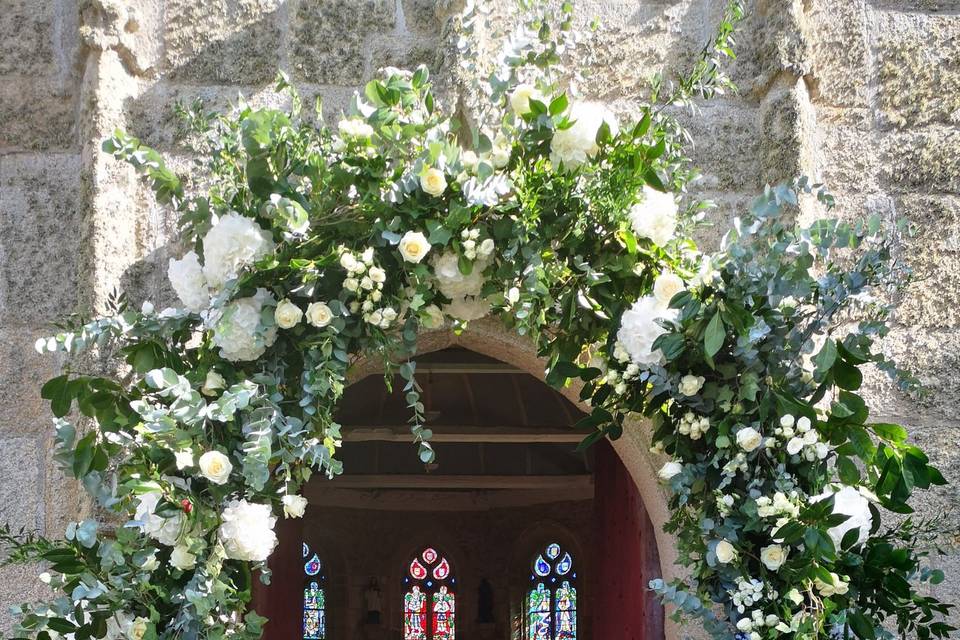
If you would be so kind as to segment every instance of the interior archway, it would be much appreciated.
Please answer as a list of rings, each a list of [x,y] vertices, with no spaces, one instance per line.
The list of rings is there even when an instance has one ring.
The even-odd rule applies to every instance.
[[[457,639],[529,639],[523,606],[530,581],[530,550],[557,540],[576,552],[579,596],[577,638],[663,638],[663,612],[646,590],[647,579],[662,575],[657,537],[639,487],[617,453],[606,442],[580,454],[575,447],[584,434],[570,428],[582,414],[578,406],[542,382],[542,363],[525,349],[473,329],[461,335],[439,331],[423,335],[417,371],[439,461],[426,468],[418,462],[405,425],[407,412],[399,384],[387,393],[381,374],[371,362],[360,362],[341,406],[346,474],[332,481],[317,478],[304,491],[310,502],[305,519],[281,523],[279,558],[319,530],[334,555],[343,558],[342,575],[329,577],[344,593],[331,595],[341,609],[329,611],[329,638],[404,638],[403,579],[412,551],[428,547],[442,548],[457,568]],[[255,607],[272,620],[265,631],[269,639],[301,638],[299,596],[287,592],[289,564],[271,560],[275,573],[272,588],[258,590]],[[382,610],[371,616],[371,602]]]

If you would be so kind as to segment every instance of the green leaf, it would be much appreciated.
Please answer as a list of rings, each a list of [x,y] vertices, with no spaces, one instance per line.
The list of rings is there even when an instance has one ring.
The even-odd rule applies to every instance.
[[[813,361],[816,365],[816,371],[818,378],[823,376],[826,372],[830,370],[837,358],[838,352],[837,353],[836,341],[832,339],[828,339],[824,344],[818,355],[814,356]]]
[[[876,636],[875,627],[861,611],[856,609],[852,609],[847,612],[847,618],[851,628],[857,636],[863,640],[875,640]]]
[[[860,478],[860,473],[855,463],[849,458],[849,457],[844,456],[837,458],[837,468],[840,479],[844,484],[851,485],[858,485]]]
[[[838,359],[833,366],[832,371],[836,384],[842,389],[853,391],[859,389],[862,384],[863,378],[862,372],[855,366],[843,360]]]
[[[704,337],[704,346],[707,356],[712,358],[722,347],[726,337],[725,327],[719,312],[717,312],[710,321],[706,329]]]

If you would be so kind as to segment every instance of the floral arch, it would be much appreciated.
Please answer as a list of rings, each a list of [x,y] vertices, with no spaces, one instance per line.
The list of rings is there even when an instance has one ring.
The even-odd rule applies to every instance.
[[[289,92],[289,109],[254,109],[241,102],[232,114],[211,114],[200,106],[181,110],[199,163],[185,179],[168,168],[158,153],[119,131],[102,148],[144,173],[159,202],[176,210],[186,251],[167,272],[180,301],[175,309],[129,308],[121,295],[106,316],[68,325],[36,346],[42,352],[88,353],[124,364],[106,374],[80,359],[41,389],[57,418],[55,458],[119,525],[103,526],[93,519],[71,524],[62,542],[2,531],[12,561],[49,563],[44,579],[64,597],[21,609],[17,636],[51,639],[259,638],[266,620],[247,609],[255,583],[268,584],[278,519],[298,519],[307,505],[299,489],[316,474],[339,475],[340,427],[332,417],[353,363],[371,354],[403,378],[418,458],[428,464],[435,456],[412,361],[421,330],[447,326],[460,333],[490,313],[532,341],[546,365],[545,382],[572,390],[590,407],[583,446],[614,439],[652,509],[661,504],[638,431],[651,432],[651,449],[670,458],[656,473],[667,494],[665,511],[652,514],[676,540],[676,554],[659,538],[665,567],[675,557],[687,572],[649,584],[681,617],[694,618],[715,637],[748,640],[850,636],[874,640],[887,624],[924,639],[949,635],[948,604],[923,594],[916,584],[944,579],[924,563],[923,525],[904,518],[884,525],[883,512],[907,514],[912,493],[945,481],[900,425],[872,423],[860,390],[867,365],[885,372],[906,392],[919,384],[876,349],[887,332],[891,300],[909,274],[893,256],[899,227],[885,229],[878,215],[856,223],[824,218],[804,228],[782,215],[805,202],[829,211],[833,197],[805,179],[767,189],[734,223],[718,252],[702,253],[691,239],[708,205],[691,195],[696,175],[683,153],[686,134],[672,110],[729,87],[718,62],[732,53],[731,33],[743,10],[735,0],[690,74],[656,85],[651,99],[627,119],[579,96],[569,55],[581,38],[571,31],[571,4],[524,3],[531,11],[495,60],[484,60],[464,36],[460,53],[475,78],[472,117],[454,117],[438,107],[425,68],[372,80],[335,127],[305,116],[300,98],[282,75],[277,90]],[[467,36],[484,11],[470,3],[459,24]]]

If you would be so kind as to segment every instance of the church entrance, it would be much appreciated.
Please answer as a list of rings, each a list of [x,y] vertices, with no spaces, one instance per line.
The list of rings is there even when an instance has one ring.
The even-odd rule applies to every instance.
[[[663,637],[663,610],[644,588],[650,578],[661,576],[652,526],[631,478],[613,449],[605,443],[578,452],[583,433],[571,428],[583,414],[570,401],[534,377],[507,364],[461,348],[449,348],[418,357],[417,374],[438,460],[426,466],[419,462],[406,425],[408,416],[400,379],[389,392],[381,375],[370,375],[351,386],[344,395],[338,420],[343,426],[345,474],[332,481],[317,477],[305,490],[310,505],[304,518],[277,523],[281,543],[271,560],[272,586],[255,590],[254,607],[270,619],[264,637],[271,640],[658,640]]]

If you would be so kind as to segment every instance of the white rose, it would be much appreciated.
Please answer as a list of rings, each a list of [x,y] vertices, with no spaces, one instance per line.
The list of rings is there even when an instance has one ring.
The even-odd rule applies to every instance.
[[[829,529],[828,533],[838,549],[845,534],[852,529],[859,529],[859,535],[856,544],[862,544],[867,540],[872,524],[872,515],[869,507],[870,501],[860,492],[856,488],[849,486],[842,486],[837,492],[829,488],[819,495],[811,499],[811,502],[818,502],[834,494],[834,507],[832,513],[847,515],[848,519],[836,526]]]
[[[142,640],[149,626],[149,622],[146,618],[140,617],[136,617],[130,625],[127,631],[127,636],[129,640]]]
[[[619,130],[615,116],[603,104],[588,102],[577,102],[571,107],[568,117],[573,124],[565,129],[555,131],[551,143],[551,161],[557,168],[562,164],[565,168],[570,169],[580,166],[596,155],[599,150],[596,138],[600,128],[605,121],[608,125],[612,136],[616,136]]]
[[[399,250],[404,260],[410,263],[420,263],[429,252],[431,247],[425,235],[421,232],[407,231],[401,239],[399,245]]]
[[[786,414],[780,418],[780,426],[784,428],[790,428],[794,426],[795,420],[794,416],[790,414]]]
[[[658,246],[664,246],[673,238],[676,231],[678,208],[673,195],[655,190],[645,185],[643,189],[643,199],[631,208],[629,216],[633,230],[638,236],[652,240]]]
[[[171,566],[182,571],[193,569],[196,564],[196,555],[189,552],[188,547],[182,545],[178,545],[174,547],[169,560]]]
[[[357,279],[352,277],[344,278],[343,285],[344,289],[351,292],[356,292],[360,285]]]
[[[432,304],[423,308],[420,313],[421,323],[425,329],[436,329],[442,327],[444,323],[444,315],[442,311],[437,305]]]
[[[664,464],[658,472],[658,477],[665,482],[671,479],[682,472],[683,468],[681,463],[675,461],[671,461]]]
[[[237,277],[242,270],[273,251],[274,245],[271,235],[260,227],[253,219],[234,213],[230,213],[221,218],[207,233],[203,238],[204,256],[203,273],[209,285],[217,289],[227,281]]]
[[[736,625],[737,629],[743,632],[750,632],[753,627],[752,619],[744,617],[737,621]]]
[[[201,393],[211,397],[217,395],[217,391],[224,388],[226,383],[224,377],[212,369],[207,372],[203,386],[201,388]]]
[[[369,276],[371,280],[375,283],[384,283],[386,280],[386,272],[382,268],[378,267],[372,267],[369,271]]]
[[[161,491],[152,491],[139,496],[138,503],[135,512],[135,519],[141,523],[141,528],[144,534],[167,546],[174,546],[179,539],[183,523],[183,513],[178,511],[170,517],[164,517],[154,512],[162,497]]]
[[[461,164],[468,169],[475,170],[479,160],[477,154],[471,150],[462,150],[460,157]]]
[[[755,429],[751,427],[747,427],[737,432],[736,439],[738,446],[747,452],[751,452],[761,445],[763,440],[762,435]]]
[[[762,548],[760,555],[760,560],[769,570],[774,571],[778,570],[785,562],[789,551],[780,545],[770,545]]]
[[[727,564],[734,560],[736,556],[736,550],[732,544],[726,540],[720,540],[715,547],[715,554],[719,562],[723,564]]]
[[[534,86],[527,84],[518,84],[509,97],[511,108],[516,115],[521,116],[531,112],[530,100],[542,101],[542,95]]]
[[[233,468],[232,464],[226,455],[218,451],[208,451],[199,457],[199,468],[202,475],[211,482],[218,485],[222,485],[226,483]]]
[[[192,450],[187,449],[177,451],[174,453],[176,466],[178,470],[182,470],[186,468],[194,466],[194,456]]]
[[[683,280],[678,276],[671,272],[664,271],[655,281],[653,292],[658,302],[662,305],[667,306],[672,298],[677,294],[685,290]]]
[[[804,598],[796,588],[795,588],[786,593],[786,598],[792,602],[796,605],[802,604]]]
[[[307,504],[307,500],[305,497],[298,495],[284,495],[282,499],[284,514],[286,518],[298,518],[303,517]]]
[[[641,298],[622,316],[620,329],[617,334],[618,341],[629,355],[630,359],[635,363],[642,366],[661,364],[664,360],[661,349],[653,350],[653,342],[668,331],[660,325],[659,320],[672,320],[676,318],[677,310],[663,308],[653,295]]]
[[[510,144],[503,138],[498,136],[490,153],[490,159],[494,167],[499,169],[508,165],[511,157],[512,150]]]
[[[798,419],[796,423],[797,429],[801,433],[805,433],[810,431],[812,424],[810,418],[803,416]]]
[[[343,252],[340,257],[340,265],[348,272],[353,272],[356,268],[357,264],[356,260],[352,253],[347,252]]]
[[[190,251],[179,260],[169,259],[167,275],[174,290],[186,309],[192,312],[200,312],[208,307],[210,298],[206,279],[203,274],[203,269],[199,262],[198,256],[194,251]]]
[[[306,312],[306,316],[308,323],[318,328],[322,328],[328,326],[332,320],[333,316],[332,311],[328,305],[324,302],[313,302],[308,305]]]
[[[423,191],[433,196],[439,196],[443,194],[447,186],[446,179],[443,172],[435,168],[428,168],[420,177],[420,184]]]
[[[274,317],[277,324],[281,329],[290,329],[299,324],[303,316],[302,310],[288,299],[285,298],[278,303],[274,313]]]
[[[692,374],[687,374],[681,378],[679,385],[679,392],[685,396],[691,397],[696,395],[702,389],[705,379],[703,376],[696,376]]]
[[[273,529],[276,519],[272,514],[269,505],[249,503],[245,500],[232,500],[224,510],[221,516],[221,524],[218,530],[218,536],[224,547],[227,557],[232,559],[259,562],[265,561],[277,545],[277,538]]]
[[[802,439],[794,437],[789,440],[787,444],[787,451],[789,455],[795,455],[799,453],[802,449],[804,445]]]

